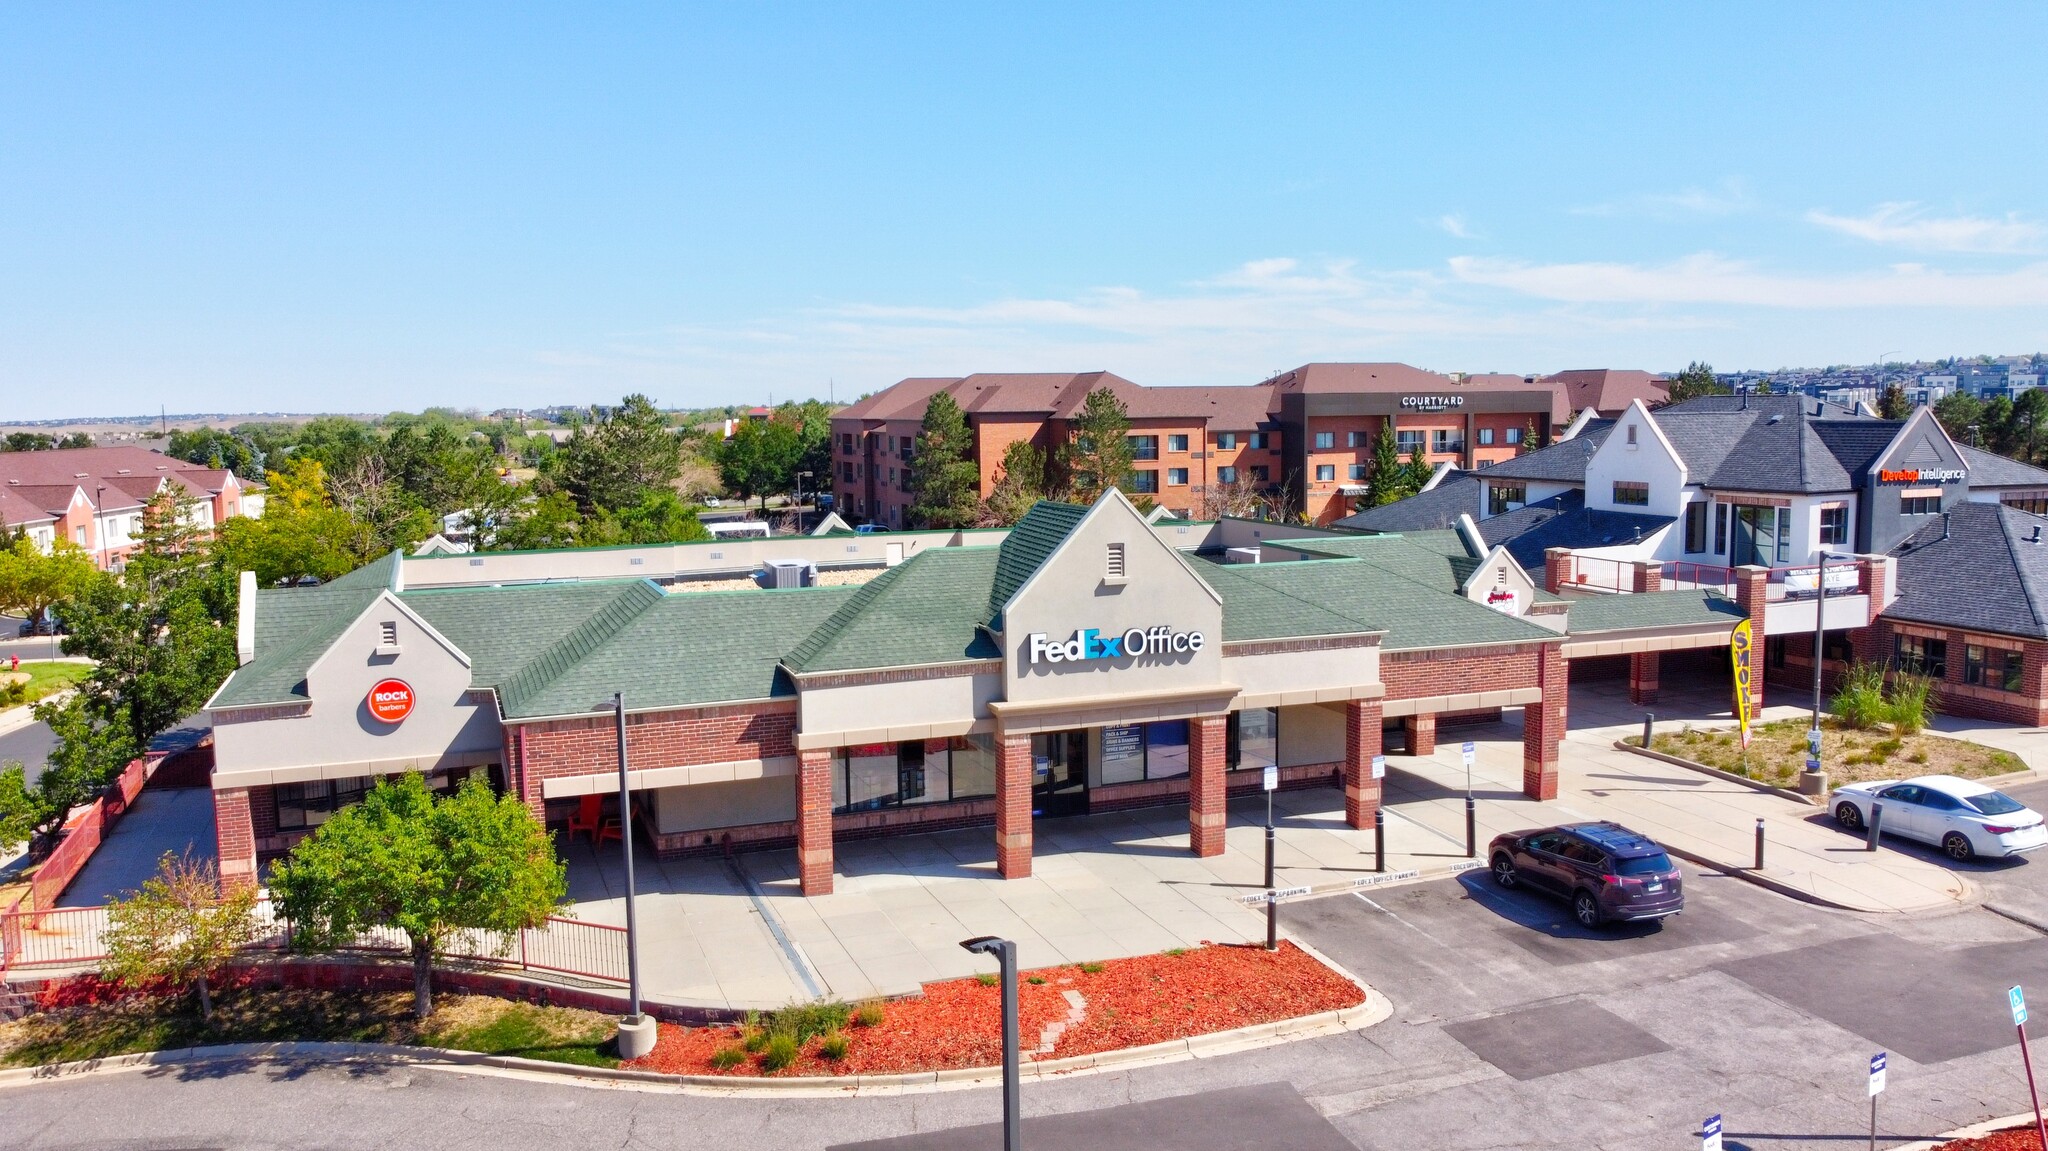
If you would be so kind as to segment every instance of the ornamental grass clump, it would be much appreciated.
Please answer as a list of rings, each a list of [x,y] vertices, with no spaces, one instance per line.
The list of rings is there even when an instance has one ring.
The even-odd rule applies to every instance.
[[[711,1057],[711,1063],[717,1070],[728,1070],[745,1061],[747,1057],[747,1052],[739,1046],[727,1046],[718,1049]]]
[[[862,1027],[877,1027],[884,1021],[885,1015],[883,1004],[877,1000],[869,1000],[860,1004],[853,1013],[853,1022]]]
[[[1920,732],[1935,712],[1934,681],[1932,676],[1901,674],[1893,678],[1890,696],[1886,706],[1886,716],[1897,734],[1910,735]]]
[[[818,1055],[823,1059],[836,1062],[845,1058],[851,1042],[845,1034],[836,1032],[823,1037],[818,1048]]]
[[[801,1047],[793,1034],[779,1033],[769,1037],[765,1050],[760,1054],[760,1065],[765,1071],[774,1072],[787,1068],[796,1062]]]
[[[1885,678],[1883,665],[1859,661],[1851,663],[1841,680],[1831,702],[1832,711],[1849,727],[1865,731],[1891,718],[1884,694]]]

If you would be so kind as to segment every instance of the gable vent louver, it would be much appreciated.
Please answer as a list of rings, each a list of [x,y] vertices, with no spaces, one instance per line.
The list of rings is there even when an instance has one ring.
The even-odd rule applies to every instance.
[[[1923,436],[1907,455],[1903,462],[1907,467],[1936,466],[1943,462],[1941,454],[1929,437]]]
[[[1124,542],[1111,542],[1107,546],[1105,578],[1112,581],[1124,581],[1127,577],[1126,551]]]

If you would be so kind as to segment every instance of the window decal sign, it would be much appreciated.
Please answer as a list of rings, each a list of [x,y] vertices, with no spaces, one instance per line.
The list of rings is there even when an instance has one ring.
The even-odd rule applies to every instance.
[[[412,687],[402,680],[391,678],[379,682],[371,688],[366,700],[367,707],[372,717],[383,723],[395,725],[405,720],[413,709],[415,697]]]

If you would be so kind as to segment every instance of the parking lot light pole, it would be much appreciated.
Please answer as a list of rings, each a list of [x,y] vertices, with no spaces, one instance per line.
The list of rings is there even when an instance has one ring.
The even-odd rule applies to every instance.
[[[638,958],[632,823],[625,708],[622,691],[613,694],[609,707],[615,714],[623,869],[629,999],[627,1015],[622,1019],[617,1036],[618,1055],[623,1059],[639,1058],[652,1050],[656,1037],[654,1021],[643,1014],[641,1008],[641,984]]]
[[[1830,553],[1821,550],[1817,575],[1816,622],[1812,647],[1813,696],[1807,772],[1802,776],[1802,793],[1821,794],[1820,778],[1822,693],[1823,689],[1822,675],[1824,636],[1827,565],[1829,560],[1852,561],[1855,557]]]
[[[1003,1061],[1003,1125],[1004,1151],[1021,1151],[1021,1081],[1016,946],[1013,941],[992,936],[984,936],[962,941],[959,945],[971,953],[994,955],[998,960],[1001,991]]]

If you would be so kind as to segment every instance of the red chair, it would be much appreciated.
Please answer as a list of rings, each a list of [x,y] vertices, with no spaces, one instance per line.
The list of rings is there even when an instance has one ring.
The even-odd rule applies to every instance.
[[[573,844],[575,835],[580,831],[589,832],[596,843],[601,832],[601,817],[603,802],[603,797],[599,795],[584,795],[580,800],[578,810],[571,814],[568,823],[568,841]]]

